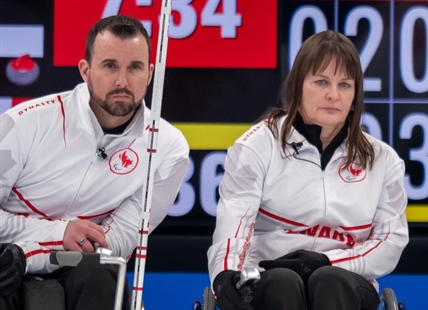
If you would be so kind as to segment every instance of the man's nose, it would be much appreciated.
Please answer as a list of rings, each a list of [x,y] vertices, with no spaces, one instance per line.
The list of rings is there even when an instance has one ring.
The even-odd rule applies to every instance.
[[[126,73],[125,71],[120,71],[117,76],[115,85],[119,88],[125,88],[128,84],[127,80]]]

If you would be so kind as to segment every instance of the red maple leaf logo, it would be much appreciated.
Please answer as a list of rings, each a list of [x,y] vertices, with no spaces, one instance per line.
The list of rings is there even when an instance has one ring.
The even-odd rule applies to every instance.
[[[350,165],[349,170],[353,176],[359,176],[362,171],[362,169],[355,169],[351,166],[353,165]]]
[[[128,158],[126,154],[126,151],[123,152],[123,153],[119,155],[119,157],[122,161],[122,165],[125,169],[126,168],[130,165],[131,165],[133,161]]]

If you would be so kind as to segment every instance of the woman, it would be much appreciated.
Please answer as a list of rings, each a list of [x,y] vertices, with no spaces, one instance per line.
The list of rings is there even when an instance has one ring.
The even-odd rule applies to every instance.
[[[297,56],[293,67],[284,83],[282,93],[284,107],[269,110],[261,122],[250,129],[229,149],[225,165],[225,174],[219,189],[220,195],[217,211],[217,222],[212,245],[208,251],[210,276],[219,309],[321,309],[377,309],[379,303],[377,279],[393,271],[408,240],[408,231],[405,213],[407,198],[404,187],[404,164],[391,147],[363,132],[359,124],[364,107],[363,98],[363,74],[357,51],[351,41],[341,34],[329,30],[312,36],[304,42]],[[243,301],[235,285],[241,269],[255,267],[261,271],[261,279],[255,286],[250,303]]]

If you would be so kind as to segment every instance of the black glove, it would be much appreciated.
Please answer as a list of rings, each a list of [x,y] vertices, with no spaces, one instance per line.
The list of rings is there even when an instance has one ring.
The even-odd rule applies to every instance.
[[[238,282],[240,275],[240,271],[227,270],[223,271],[217,275],[214,281],[213,287],[216,294],[217,300],[217,307],[222,310],[253,310],[252,306],[241,298],[240,294],[236,287],[236,283]]]
[[[14,244],[9,244],[0,244],[0,294],[4,296],[8,296],[14,292],[21,284],[23,278],[25,274],[26,266],[26,258],[24,253],[22,249],[18,246]]]
[[[310,251],[302,250],[298,250],[273,260],[267,260],[259,262],[259,266],[267,270],[275,268],[288,268],[294,271],[300,275],[305,284],[312,273],[317,269],[321,267],[331,265],[330,261],[326,255],[319,253]]]

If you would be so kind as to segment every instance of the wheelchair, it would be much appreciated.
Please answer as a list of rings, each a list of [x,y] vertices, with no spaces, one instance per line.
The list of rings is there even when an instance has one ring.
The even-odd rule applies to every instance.
[[[51,252],[50,259],[51,264],[62,266],[75,267],[82,264],[111,264],[119,266],[116,289],[114,310],[122,310],[122,305],[123,295],[126,278],[126,261],[120,257],[112,256],[109,249],[98,248],[96,253],[83,253],[68,251]],[[28,290],[24,297],[25,301],[25,310],[65,309],[65,301],[64,292],[62,287],[57,280],[43,280],[35,278],[33,281],[29,281],[24,284]],[[144,304],[141,308],[144,310]]]
[[[379,310],[406,310],[406,309],[403,303],[397,301],[396,296],[394,292],[391,288],[384,288],[381,293],[380,303]],[[212,292],[210,287],[206,287],[203,292],[203,296],[202,301],[194,301],[192,310],[216,310],[216,300]]]
[[[395,295],[394,291],[390,288],[384,288],[381,293],[381,297],[380,310],[406,310],[406,308],[403,303],[397,301],[396,295]]]
[[[381,292],[379,310],[406,310],[404,304],[397,301],[396,295],[391,288],[384,288]],[[216,310],[216,300],[212,292],[211,287],[206,287],[203,292],[202,302],[198,301],[194,301],[192,310]],[[255,283],[260,279],[260,275],[257,269],[242,270],[239,282],[237,284],[237,290],[247,285],[251,286]]]

